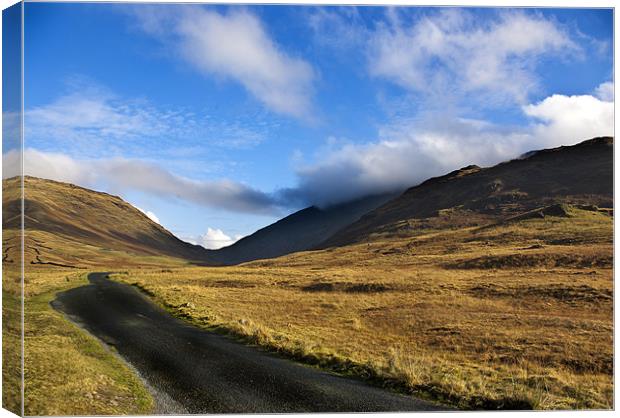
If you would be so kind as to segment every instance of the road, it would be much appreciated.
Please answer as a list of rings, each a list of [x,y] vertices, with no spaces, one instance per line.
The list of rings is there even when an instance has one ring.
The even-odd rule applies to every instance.
[[[110,346],[114,346],[120,355],[142,376],[158,399],[159,413],[202,413],[349,412],[412,411],[445,409],[434,404],[374,387],[357,380],[342,377],[282,358],[254,347],[244,345],[224,336],[200,329],[175,318],[153,303],[133,287],[107,279],[106,273],[91,273],[88,278],[91,284],[59,293],[51,305]]]

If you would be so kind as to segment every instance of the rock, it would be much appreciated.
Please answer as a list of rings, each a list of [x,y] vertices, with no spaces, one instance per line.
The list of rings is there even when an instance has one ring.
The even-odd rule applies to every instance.
[[[542,211],[543,215],[547,216],[566,217],[570,217],[570,215],[569,210],[570,206],[565,204],[555,204],[542,209]]]

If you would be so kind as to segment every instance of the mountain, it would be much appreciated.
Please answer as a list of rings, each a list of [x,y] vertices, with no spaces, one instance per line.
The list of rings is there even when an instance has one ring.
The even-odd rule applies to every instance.
[[[340,229],[355,221],[365,213],[388,201],[393,195],[372,196],[325,209],[310,207],[299,211],[242,239],[231,246],[217,250],[207,250],[200,246],[181,241],[165,228],[151,220],[139,210],[119,197],[66,183],[26,176],[24,180],[25,196],[24,203],[26,235],[27,239],[26,254],[33,264],[49,264],[63,266],[73,266],[91,264],[105,255],[111,260],[117,260],[121,255],[125,261],[128,255],[150,257],[164,256],[188,260],[198,264],[215,265],[229,265],[259,259],[276,257],[293,252],[307,250],[317,245]],[[18,238],[15,232],[19,230],[21,212],[19,178],[3,180],[3,227],[6,237],[12,236],[12,243],[6,242],[6,248],[17,249]]]
[[[387,236],[406,235],[424,230],[489,224],[557,203],[613,208],[613,138],[605,137],[592,139],[573,146],[530,152],[517,159],[488,168],[469,166],[440,177],[432,178],[398,195],[384,195],[368,197],[328,208],[309,207],[292,214],[242,239],[233,245],[217,250],[209,250],[182,241],[121,198],[70,184],[30,177],[24,177],[25,197],[26,256],[30,263],[70,266],[109,262],[144,264],[158,257],[171,257],[209,265],[227,265],[280,256],[300,251],[346,245]],[[3,180],[3,224],[5,251],[2,259],[12,259],[18,256],[21,205],[18,178]]]
[[[209,252],[209,260],[222,264],[236,264],[248,261],[276,257],[294,252],[308,250],[320,245],[324,240],[343,228],[359,219],[364,214],[378,207],[397,195],[394,194],[384,194],[364,198],[323,209],[313,206],[298,211],[240,240],[233,245]]]
[[[166,256],[201,262],[207,260],[208,252],[202,247],[183,242],[160,225],[152,221],[140,211],[117,196],[94,191],[70,184],[25,176],[24,181],[24,219],[27,243],[26,251],[31,255],[33,264],[41,263],[54,264],[80,264],[81,258],[77,255],[82,252],[89,254],[88,249],[100,249],[106,251],[123,252],[141,256]],[[19,178],[3,179],[3,231],[15,231],[19,229],[21,212]]]
[[[346,245],[385,235],[404,233],[417,228],[431,228],[440,224],[457,226],[476,225],[504,219],[554,203],[565,203],[581,205],[594,205],[613,208],[613,137],[601,137],[588,140],[573,146],[564,146],[557,148],[530,152],[516,159],[488,168],[468,166],[440,177],[433,178],[407,190],[399,196],[363,216],[357,221],[339,231],[321,244],[321,248]]]

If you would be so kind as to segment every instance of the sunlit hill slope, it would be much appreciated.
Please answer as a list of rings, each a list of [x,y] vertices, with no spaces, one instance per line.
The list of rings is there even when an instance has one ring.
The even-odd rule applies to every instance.
[[[33,264],[46,264],[64,266],[103,264],[110,260],[135,256],[172,257],[201,262],[207,259],[205,249],[182,241],[138,210],[117,196],[90,190],[70,184],[30,177],[24,177],[25,246],[26,260]],[[17,231],[20,227],[21,204],[20,200],[19,177],[3,181],[4,198],[3,203],[3,228],[5,232],[5,244],[4,249],[6,255],[16,248],[17,243],[6,242],[12,235],[7,231]]]

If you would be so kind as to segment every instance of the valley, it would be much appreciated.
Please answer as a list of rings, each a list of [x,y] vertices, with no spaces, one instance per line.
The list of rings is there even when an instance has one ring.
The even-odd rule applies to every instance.
[[[334,249],[299,253],[281,258],[216,269],[187,267],[165,270],[124,270],[111,278],[140,288],[175,315],[207,329],[215,329],[304,362],[346,374],[361,376],[382,385],[464,409],[603,409],[613,405],[613,344],[612,218],[606,213],[570,208],[570,216],[521,220],[502,225],[427,232],[406,239],[382,240]]]
[[[30,177],[25,177],[24,288],[20,279],[21,213],[19,178],[3,180],[3,334],[6,363],[2,373],[5,381],[17,382],[2,393],[5,405],[18,405],[18,351],[19,333],[20,295],[24,294],[26,415],[114,414],[149,413],[158,408],[144,381],[112,349],[49,306],[59,293],[85,287],[92,272],[111,272],[111,280],[135,287],[170,314],[192,325],[321,369],[364,380],[376,386],[457,409],[607,409],[613,407],[613,138],[596,138],[574,146],[541,151],[489,168],[470,166],[412,187],[398,196],[373,198],[335,209],[307,208],[224,249],[212,251],[184,242],[118,197],[68,184]],[[306,244],[298,240],[288,246],[287,237],[309,237]],[[321,224],[328,235],[317,239],[316,230]]]

